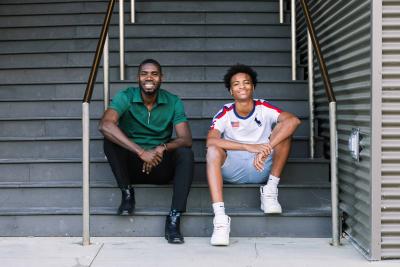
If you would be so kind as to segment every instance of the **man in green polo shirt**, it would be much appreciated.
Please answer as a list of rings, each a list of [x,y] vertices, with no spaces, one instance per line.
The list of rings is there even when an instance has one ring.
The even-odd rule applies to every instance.
[[[184,110],[183,102],[175,95],[160,88],[162,77],[162,68],[156,60],[148,59],[139,64],[138,75],[138,88],[130,87],[117,93],[114,97],[109,107],[104,113],[99,125],[99,129],[104,136],[104,150],[118,184],[122,192],[122,200],[118,211],[120,215],[132,214],[135,206],[134,189],[132,184],[164,184],[173,179],[173,193],[171,210],[166,219],[165,230],[165,237],[169,243],[183,243],[184,239],[180,232],[180,221],[181,213],[185,211],[187,199],[193,178],[193,153],[191,149],[192,139],[190,130]],[[175,128],[176,138],[171,140],[173,128]]]

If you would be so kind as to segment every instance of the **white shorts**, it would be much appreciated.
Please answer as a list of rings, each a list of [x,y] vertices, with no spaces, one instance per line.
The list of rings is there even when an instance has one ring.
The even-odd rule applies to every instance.
[[[228,183],[241,184],[248,184],[252,183],[259,184],[264,183],[268,180],[272,165],[272,153],[266,160],[264,166],[264,170],[260,172],[255,169],[254,163],[255,153],[251,153],[246,151],[241,151],[231,150],[227,152],[227,157],[222,167],[222,174],[224,181]]]

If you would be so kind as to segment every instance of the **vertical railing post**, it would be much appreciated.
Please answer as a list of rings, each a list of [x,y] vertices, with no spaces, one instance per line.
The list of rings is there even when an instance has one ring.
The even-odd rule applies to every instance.
[[[295,0],[291,0],[291,37],[292,63],[292,80],[296,80],[296,11]]]
[[[89,125],[90,121],[89,116],[89,102],[82,102],[82,142],[83,148],[82,152],[83,158],[82,157],[83,171],[83,179],[82,183],[83,199],[82,215],[83,223],[83,245],[85,246],[90,245],[90,213],[89,198],[90,200],[89,193],[89,179],[90,175],[89,170],[90,161],[89,157],[90,153],[89,144],[89,138],[90,134]]]
[[[279,20],[282,25],[284,22],[284,5],[283,1],[285,0],[279,0]]]
[[[119,32],[120,58],[120,80],[125,80],[125,67],[124,48],[124,4],[124,0],[119,0]]]
[[[131,0],[131,23],[135,23],[135,0]]]
[[[90,204],[89,200],[90,180],[90,130],[89,105],[92,96],[98,69],[105,44],[107,42],[108,30],[114,6],[116,0],[109,0],[106,16],[105,16],[93,61],[82,103],[82,201],[82,220],[83,224],[82,233],[83,245],[85,246],[90,245]],[[104,63],[107,64],[108,60]]]
[[[109,96],[110,90],[109,85],[109,34],[107,34],[104,46],[103,55],[103,69],[104,75],[103,79],[104,97],[104,109],[105,111],[108,107],[109,101]]]
[[[309,31],[307,29],[307,34],[308,56],[308,75],[309,97],[309,124],[310,138],[309,136],[310,142],[310,158],[314,158],[315,154],[315,153],[314,146],[315,148],[314,140],[315,142],[314,135],[314,97],[313,93],[314,89],[314,79],[313,52],[312,43]]]
[[[338,193],[338,185],[337,164],[338,158],[337,135],[336,112],[336,102],[329,102],[330,134],[330,146],[331,178],[331,188],[332,210],[332,246],[339,246],[340,242],[339,224]]]
[[[302,7],[306,22],[314,49],[324,85],[329,104],[330,144],[330,165],[331,170],[330,174],[331,178],[331,191],[332,213],[332,245],[336,246],[340,245],[339,213],[339,209],[338,205],[339,201],[338,188],[338,152],[337,135],[336,112],[336,99],[334,94],[324,58],[316,35],[314,26],[306,0],[299,0]]]

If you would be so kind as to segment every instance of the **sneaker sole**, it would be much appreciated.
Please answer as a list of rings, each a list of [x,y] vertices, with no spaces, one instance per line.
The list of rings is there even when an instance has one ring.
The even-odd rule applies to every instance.
[[[282,209],[276,210],[270,210],[264,209],[263,203],[262,205],[261,203],[261,207],[260,207],[262,211],[266,214],[280,214],[282,213]]]
[[[229,241],[227,242],[214,242],[216,243],[211,242],[209,243],[213,246],[228,246],[229,245]]]

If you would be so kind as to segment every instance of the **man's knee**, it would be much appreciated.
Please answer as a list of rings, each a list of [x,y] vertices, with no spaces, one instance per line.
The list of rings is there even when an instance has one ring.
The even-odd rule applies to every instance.
[[[194,154],[191,148],[187,147],[180,147],[175,150],[175,157],[181,161],[190,162],[188,163],[193,163],[194,161]]]
[[[225,153],[223,149],[215,146],[210,146],[208,147],[207,148],[207,153],[206,157],[207,163],[212,162],[221,162],[225,157]]]

